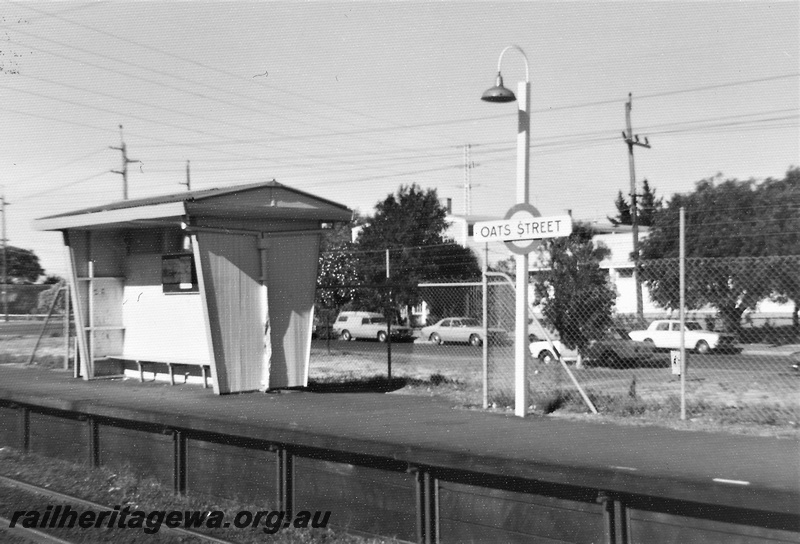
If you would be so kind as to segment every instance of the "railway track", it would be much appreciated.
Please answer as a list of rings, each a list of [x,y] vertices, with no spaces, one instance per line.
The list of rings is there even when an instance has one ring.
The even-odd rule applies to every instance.
[[[107,506],[35,485],[9,477],[0,475],[0,485],[17,488],[23,491],[46,497],[50,499],[70,505],[78,505],[84,508],[99,511],[109,511],[113,509]],[[73,544],[73,542],[52,535],[37,529],[25,528],[17,524],[14,528],[10,527],[10,520],[0,516],[0,531],[4,531],[22,541],[26,541],[37,544]],[[162,525],[160,530],[167,534],[178,536],[185,538],[189,537],[203,543],[226,544],[236,544],[233,542],[224,540],[192,530],[181,528],[172,528]]]

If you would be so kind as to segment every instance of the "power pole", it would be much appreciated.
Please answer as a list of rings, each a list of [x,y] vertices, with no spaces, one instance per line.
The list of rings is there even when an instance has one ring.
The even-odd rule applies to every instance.
[[[181,182],[181,184],[186,185],[187,189],[187,191],[191,191],[190,184],[190,162],[191,161],[187,160],[186,165],[186,180],[185,182]]]
[[[629,99],[625,107],[627,132],[622,133],[624,140],[628,147],[630,179],[631,213],[633,243],[634,263],[634,277],[636,294],[637,316],[640,320],[643,319],[643,304],[640,271],[640,261],[638,229],[637,196],[633,150],[634,146],[650,148],[648,139],[644,137],[644,142],[639,142],[639,136],[633,134],[631,121],[632,99],[632,94],[629,92]]]
[[[469,216],[471,213],[471,170],[474,166],[470,158],[471,145],[467,144],[464,147],[464,169],[465,173],[464,186],[465,215]]]
[[[128,164],[133,163],[141,163],[141,161],[129,159],[127,156],[126,146],[124,140],[122,132],[123,126],[119,124],[121,140],[121,147],[116,147],[110,146],[111,149],[122,151],[122,171],[116,171],[112,170],[111,172],[121,174],[123,178],[123,200],[128,200],[128,181],[127,176],[128,168]]]
[[[0,198],[0,213],[2,213],[2,283],[2,298],[5,321],[9,322],[7,289],[8,277],[7,246],[6,227],[6,202],[3,194]]]

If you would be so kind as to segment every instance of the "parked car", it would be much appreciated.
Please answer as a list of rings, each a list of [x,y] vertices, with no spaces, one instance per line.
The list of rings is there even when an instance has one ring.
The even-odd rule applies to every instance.
[[[314,318],[312,333],[312,338],[316,339],[320,339],[335,338],[338,336],[334,334],[333,324],[328,324],[323,320],[316,316]]]
[[[385,342],[389,336],[387,320],[382,315],[375,312],[353,311],[342,311],[338,316],[333,326],[334,336],[346,341],[358,339],[374,339],[380,342]],[[393,341],[407,341],[413,338],[413,332],[411,328],[393,323],[391,327],[391,337]]]
[[[587,363],[591,363],[614,367],[626,367],[644,365],[652,365],[660,362],[667,363],[665,355],[657,353],[655,346],[649,343],[632,341],[625,329],[609,329],[603,338],[591,341],[586,350],[585,357]]]
[[[685,321],[685,340],[684,345],[686,349],[694,349],[697,353],[704,354],[714,350],[735,349],[735,339],[733,335],[704,330],[700,323],[696,321]],[[660,349],[680,349],[680,320],[657,320],[652,322],[646,330],[636,330],[629,333],[630,338],[635,341],[649,343]]]
[[[474,346],[478,346],[482,345],[484,332],[482,324],[478,319],[467,317],[450,317],[442,319],[433,325],[422,328],[420,335],[422,339],[426,339],[437,344],[442,344],[446,342],[457,342],[468,343]],[[504,330],[495,328],[488,328],[489,339],[491,343],[500,342],[505,338],[506,334]]]
[[[549,363],[555,360],[557,355],[564,361],[576,361],[578,357],[577,351],[568,348],[559,340],[552,340],[552,347],[550,342],[534,336],[534,340],[529,345],[529,351],[533,357],[544,363]],[[554,348],[557,353],[552,353]]]

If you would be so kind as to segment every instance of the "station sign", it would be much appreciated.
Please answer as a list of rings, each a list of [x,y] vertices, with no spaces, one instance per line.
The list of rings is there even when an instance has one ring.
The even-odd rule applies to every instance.
[[[503,220],[476,222],[473,227],[473,241],[478,242],[492,242],[499,241],[506,242],[507,247],[513,252],[519,254],[527,254],[539,244],[535,241],[548,238],[556,238],[569,236],[572,232],[572,219],[570,215],[565,215],[542,217],[536,208],[528,204],[517,204],[510,209]]]

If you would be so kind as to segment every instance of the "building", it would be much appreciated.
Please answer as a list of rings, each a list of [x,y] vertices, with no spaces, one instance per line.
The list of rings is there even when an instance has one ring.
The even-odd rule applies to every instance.
[[[81,375],[86,379],[122,372],[131,363],[138,365],[141,377],[142,363],[166,365],[172,375],[173,366],[209,369],[215,394],[307,385],[320,236],[323,223],[350,221],[353,213],[348,208],[274,182],[260,183],[123,201],[39,219],[33,224],[38,230],[61,231],[69,254],[71,298],[75,312]]]

